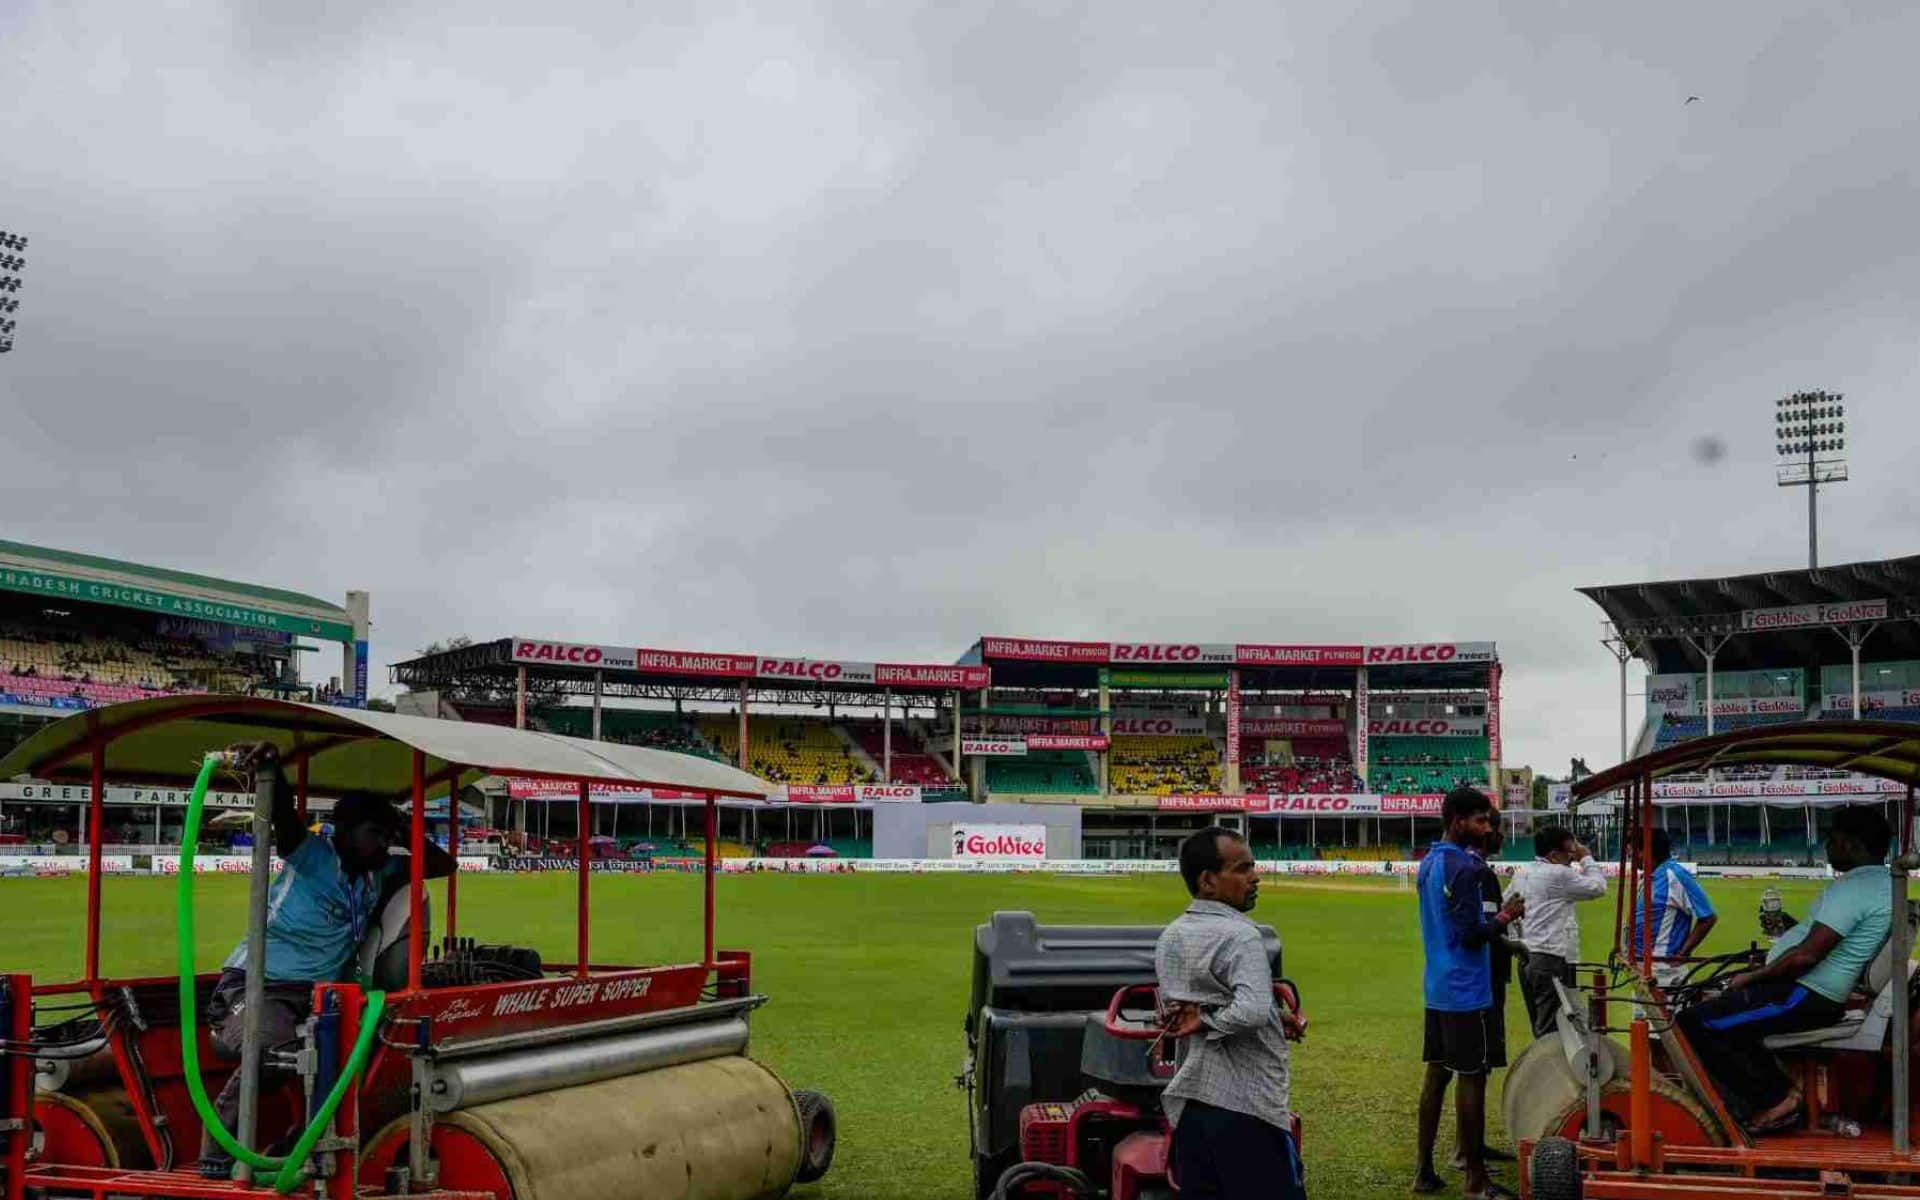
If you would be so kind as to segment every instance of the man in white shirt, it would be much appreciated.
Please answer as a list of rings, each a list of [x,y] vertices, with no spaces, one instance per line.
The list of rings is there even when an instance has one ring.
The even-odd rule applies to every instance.
[[[1507,894],[1525,896],[1526,916],[1521,924],[1520,939],[1527,953],[1521,972],[1521,990],[1535,1038],[1553,1031],[1558,1004],[1555,980],[1572,987],[1575,980],[1572,964],[1580,958],[1580,934],[1574,904],[1605,896],[1606,876],[1589,851],[1566,827],[1551,825],[1540,828],[1534,836],[1536,859],[1518,870]]]

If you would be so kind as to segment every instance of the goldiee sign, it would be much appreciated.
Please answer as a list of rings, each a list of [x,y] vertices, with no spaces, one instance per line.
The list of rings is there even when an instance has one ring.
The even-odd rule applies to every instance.
[[[1889,616],[1890,606],[1886,599],[1867,600],[1814,604],[1742,611],[1741,628],[1748,631],[1779,630],[1883,620]]]
[[[1043,824],[957,824],[952,827],[952,858],[964,860],[1007,860],[1038,861],[1047,858],[1047,827]]]
[[[180,595],[159,590],[85,579],[56,573],[0,567],[0,590],[19,592],[131,608],[175,616],[344,642],[354,639],[351,623],[291,615],[253,607]]]

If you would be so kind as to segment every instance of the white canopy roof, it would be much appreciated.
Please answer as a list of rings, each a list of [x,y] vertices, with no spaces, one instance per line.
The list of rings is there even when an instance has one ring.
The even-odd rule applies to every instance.
[[[451,779],[463,786],[489,774],[600,781],[758,800],[777,790],[774,784],[726,765],[694,755],[446,720],[249,697],[191,695],[142,700],[83,712],[45,727],[0,759],[0,780],[29,779],[85,784],[90,778],[92,751],[104,744],[107,782],[184,787],[194,780],[205,753],[239,743],[273,740],[290,763],[307,757],[309,791],[325,796],[360,790],[402,799],[411,794],[413,751],[425,753],[429,795],[444,794]]]

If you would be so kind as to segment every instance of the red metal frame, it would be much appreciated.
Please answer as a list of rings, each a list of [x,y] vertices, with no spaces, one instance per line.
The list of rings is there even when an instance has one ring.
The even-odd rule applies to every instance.
[[[751,957],[743,951],[716,951],[717,796],[750,794],[718,791],[707,796],[704,951],[701,963],[636,968],[593,964],[590,956],[591,776],[551,776],[580,784],[577,957],[573,964],[554,964],[540,981],[424,990],[426,792],[441,783],[449,784],[449,850],[457,856],[459,841],[458,781],[467,771],[498,771],[483,764],[450,764],[429,775],[424,751],[414,749],[411,767],[408,987],[389,996],[388,1019],[401,1026],[431,1019],[425,1036],[429,1047],[538,1028],[550,1028],[699,1005],[710,980],[722,999],[747,995],[751,984]],[[84,979],[35,987],[28,976],[9,977],[26,996],[87,995],[101,1003],[120,989],[172,985],[172,977],[112,980],[100,976],[106,748],[118,737],[154,726],[273,703],[226,699],[185,705],[97,732],[59,761],[87,754],[91,779],[88,901]],[[163,1161],[162,1128],[174,1139],[176,1166],[193,1154],[200,1125],[185,1096],[178,1028],[157,1024],[146,1030],[118,1027],[108,1041],[115,1065],[153,1161]],[[19,1200],[29,1188],[94,1197],[127,1196],[198,1198],[203,1200],[261,1193],[257,1187],[204,1179],[192,1170],[129,1170],[45,1162],[27,1166],[25,1138],[10,1137],[4,1159],[5,1200]],[[412,1078],[405,1049],[385,1041],[376,1050],[359,1087],[350,1091],[336,1114],[336,1131],[350,1146],[336,1151],[335,1170],[323,1189],[331,1200],[355,1200],[361,1173],[353,1140],[371,1117],[375,1126],[407,1111]],[[294,747],[282,759],[295,770],[296,804],[305,816],[310,759],[330,749],[376,736],[332,736]],[[316,1010],[337,995],[341,1014],[341,1046],[351,1045],[364,1013],[364,997],[355,987],[328,984],[315,987]],[[32,1059],[10,1055],[0,1094],[21,1111],[32,1105]],[[211,1084],[217,1085],[226,1064],[214,1065],[207,1029],[197,1029]],[[18,1005],[9,1038],[31,1038],[31,1007]],[[481,1194],[442,1190],[415,1194],[437,1200],[490,1200]],[[448,934],[456,930],[456,883],[448,878]],[[136,1056],[159,1107],[148,1104]],[[262,1100],[270,1107],[288,1098],[284,1090]]]
[[[575,973],[584,978],[589,971],[590,957],[589,912],[591,865],[591,816],[588,784],[583,782],[578,785],[577,842],[577,939]]]
[[[5,1071],[0,1077],[0,1095],[5,1098],[0,1107],[0,1121],[24,1120],[30,1116],[33,1100],[34,1061],[27,1053],[17,1052],[0,1054]],[[33,990],[29,974],[5,975],[10,1014],[4,1035],[13,1045],[25,1044],[31,1038]],[[24,1174],[31,1137],[25,1125],[18,1129],[0,1133],[0,1139],[4,1139],[4,1154],[0,1156],[0,1168],[4,1171],[5,1192],[0,1200],[24,1200]]]
[[[1644,999],[1629,1027],[1630,1088],[1624,1129],[1611,1141],[1578,1141],[1583,1195],[1592,1200],[1787,1200],[1798,1197],[1852,1196],[1865,1200],[1920,1199],[1920,1155],[1895,1152],[1888,1124],[1876,1120],[1853,1139],[1807,1128],[1753,1138],[1733,1119],[1683,1031],[1673,1023],[1664,991],[1654,979],[1655,948],[1633,917],[1630,896],[1639,895],[1643,922],[1651,923],[1651,847],[1654,817],[1653,782],[1661,773],[1709,765],[1731,750],[1749,750],[1748,743],[1780,739],[1773,761],[1790,761],[1794,739],[1883,736],[1872,752],[1893,764],[1875,773],[1907,783],[1897,830],[1901,851],[1912,847],[1915,781],[1907,775],[1920,768],[1920,737],[1913,730],[1852,721],[1842,729],[1828,723],[1740,731],[1652,754],[1583,781],[1575,788],[1578,799],[1614,790],[1623,796],[1622,888],[1616,900],[1615,957],[1630,968]],[[1671,1060],[1681,1060],[1701,1086],[1695,1093],[1731,1137],[1727,1147],[1689,1144],[1660,1132],[1659,1101],[1652,1093],[1654,1066],[1648,1009],[1662,1021],[1661,1049]],[[1598,1028],[1605,1028],[1605,979],[1596,975],[1590,1007]],[[1520,1145],[1522,1197],[1532,1196],[1529,1165],[1535,1143]],[[1767,748],[1743,761],[1766,761]],[[1812,749],[1833,754],[1824,741]],[[1628,839],[1638,835],[1637,855]]]

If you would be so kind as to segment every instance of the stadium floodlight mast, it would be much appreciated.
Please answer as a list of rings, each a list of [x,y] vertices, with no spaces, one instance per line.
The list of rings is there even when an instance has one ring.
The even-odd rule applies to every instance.
[[[13,350],[13,332],[17,324],[12,315],[19,307],[17,296],[21,283],[19,276],[27,263],[23,253],[29,243],[27,237],[0,230],[0,354]]]
[[[1845,414],[1842,394],[1814,391],[1798,393],[1776,401],[1777,484],[1782,487],[1805,486],[1808,490],[1809,569],[1817,569],[1817,495],[1819,484],[1847,481],[1848,467],[1845,455]]]

